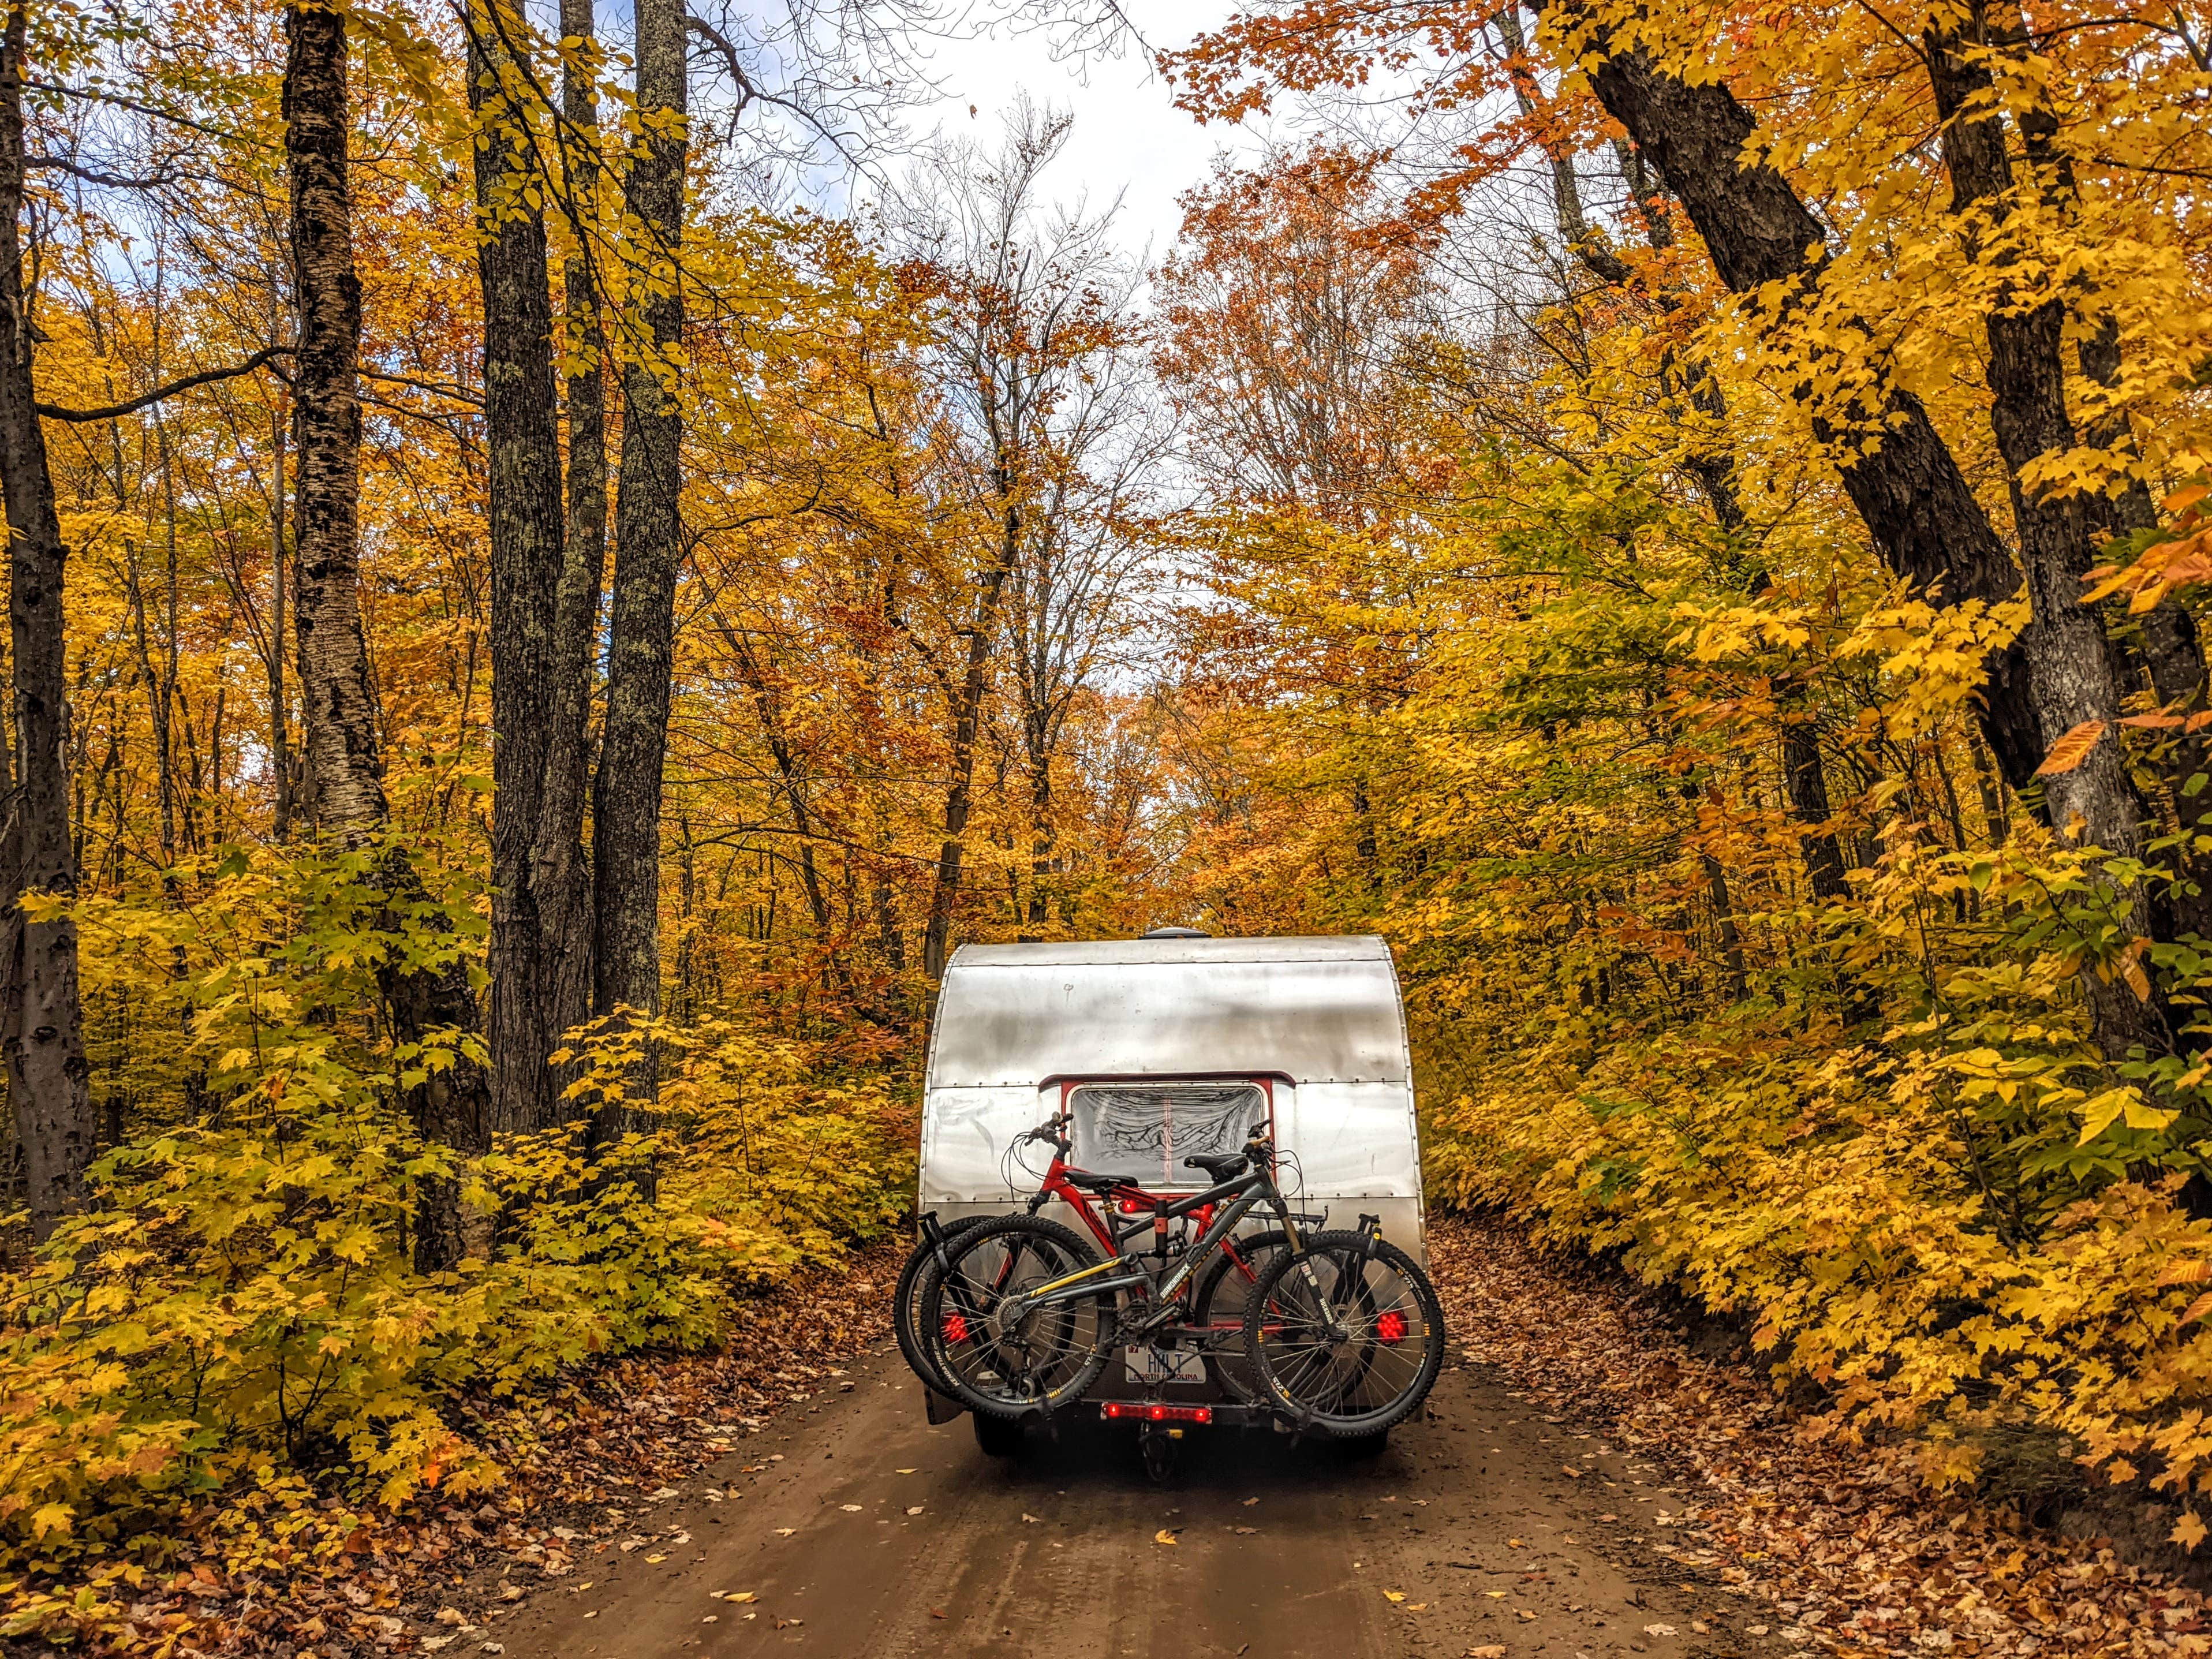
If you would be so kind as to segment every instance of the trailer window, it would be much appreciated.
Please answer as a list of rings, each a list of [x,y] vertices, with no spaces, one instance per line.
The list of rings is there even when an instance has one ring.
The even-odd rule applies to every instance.
[[[1193,1188],[1207,1182],[1182,1166],[1187,1157],[1234,1152],[1243,1146],[1251,1125],[1267,1121],[1267,1103],[1263,1090],[1254,1085],[1083,1085],[1071,1096],[1074,1163],[1083,1170],[1115,1176],[1155,1188]]]

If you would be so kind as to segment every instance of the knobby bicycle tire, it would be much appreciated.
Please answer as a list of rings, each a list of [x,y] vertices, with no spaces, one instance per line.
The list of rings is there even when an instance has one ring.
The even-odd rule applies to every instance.
[[[1273,1255],[1288,1248],[1285,1232],[1277,1229],[1237,1237],[1232,1241],[1252,1272],[1249,1281],[1238,1263],[1224,1249],[1206,1269],[1193,1302],[1193,1323],[1212,1332],[1205,1356],[1217,1382],[1231,1399],[1248,1406],[1261,1403],[1263,1392],[1249,1359],[1244,1315],[1252,1292]],[[1235,1293],[1234,1300],[1217,1315],[1214,1304],[1228,1291]],[[1214,1327],[1233,1328],[1234,1340],[1222,1340],[1225,1332]]]
[[[1279,1253],[1262,1273],[1246,1310],[1245,1340],[1266,1402],[1300,1428],[1343,1439],[1382,1433],[1410,1416],[1425,1401],[1442,1368],[1447,1340],[1440,1304],[1426,1275],[1406,1252],[1387,1241],[1346,1230],[1312,1234],[1302,1249]],[[1312,1268],[1329,1305],[1317,1308],[1304,1271]],[[1408,1341],[1419,1345],[1408,1365]]]
[[[1037,1285],[1101,1262],[1093,1245],[1062,1224],[1038,1217],[1015,1215],[991,1219],[967,1231],[951,1250],[951,1261],[926,1285],[920,1333],[933,1368],[950,1386],[951,1396],[979,1414],[999,1418],[1019,1418],[1057,1410],[1080,1399],[1096,1382],[1112,1348],[1116,1323],[1113,1293],[1086,1296],[1032,1310],[1005,1329],[996,1324],[996,1309],[1023,1284]]]
[[[921,1320],[925,1279],[933,1279],[937,1271],[937,1254],[926,1239],[910,1255],[901,1272],[895,1291],[892,1314],[895,1333],[902,1357],[924,1383],[941,1395],[951,1395],[951,1385],[933,1369],[921,1338]],[[953,1223],[941,1230],[948,1253],[955,1241],[993,1217],[970,1217]]]

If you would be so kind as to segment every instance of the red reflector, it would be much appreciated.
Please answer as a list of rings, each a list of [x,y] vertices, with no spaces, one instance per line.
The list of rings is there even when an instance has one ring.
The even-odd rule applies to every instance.
[[[1135,1215],[1145,1212],[1146,1206],[1136,1200],[1124,1199],[1119,1206],[1121,1213],[1127,1215]]]
[[[962,1344],[968,1340],[968,1323],[963,1314],[954,1312],[945,1316],[944,1325],[945,1340],[951,1344]]]
[[[1187,1422],[1209,1425],[1212,1421],[1212,1407],[1115,1401],[1103,1403],[1102,1415],[1108,1419],[1135,1419],[1158,1422]]]
[[[1407,1322],[1403,1314],[1395,1310],[1389,1310],[1380,1316],[1376,1323],[1376,1334],[1379,1341],[1386,1346],[1396,1346],[1403,1340],[1407,1334]]]

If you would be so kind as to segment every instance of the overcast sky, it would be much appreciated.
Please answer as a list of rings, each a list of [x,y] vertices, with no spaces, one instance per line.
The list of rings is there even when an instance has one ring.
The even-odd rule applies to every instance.
[[[1199,125],[1171,105],[1170,90],[1140,49],[1126,46],[1121,54],[1055,62],[1049,40],[1038,34],[943,42],[932,48],[933,70],[947,94],[936,106],[913,112],[912,126],[923,134],[936,125],[949,137],[969,137],[994,150],[1004,131],[1004,118],[1023,90],[1037,104],[1073,110],[1076,120],[1066,150],[1045,179],[1050,198],[1068,205],[1085,195],[1094,212],[1123,193],[1119,238],[1133,253],[1149,244],[1155,262],[1169,250],[1181,220],[1176,197],[1206,177],[1218,150],[1249,156],[1260,147],[1261,130]],[[1122,10],[1152,46],[1179,46],[1232,14],[1228,0],[1124,0]]]

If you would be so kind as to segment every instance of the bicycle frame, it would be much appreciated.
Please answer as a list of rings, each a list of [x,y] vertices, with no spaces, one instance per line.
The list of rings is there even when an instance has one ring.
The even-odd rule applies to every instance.
[[[1292,1249],[1301,1248],[1294,1218],[1275,1184],[1269,1164],[1260,1167],[1181,1199],[1159,1200],[1145,1194],[1158,1224],[1184,1216],[1207,1212],[1200,1238],[1185,1251],[1173,1270],[1156,1285],[1151,1275],[1135,1266],[1135,1258],[1119,1250],[1120,1239],[1100,1237],[1115,1254],[1106,1260],[1008,1299],[1013,1309],[1001,1316],[1017,1317],[1036,1309],[1098,1294],[1143,1288],[1164,1309],[1219,1249],[1231,1249],[1225,1241],[1246,1216],[1263,1204],[1273,1208]],[[1099,1281],[1097,1275],[1121,1268],[1121,1276]]]
[[[1256,1282],[1257,1272],[1236,1247],[1232,1230],[1255,1206],[1246,1205],[1227,1227],[1216,1233],[1212,1209],[1228,1193],[1241,1191],[1250,1181],[1248,1175],[1179,1199],[1154,1194],[1133,1181],[1118,1182],[1103,1191],[1077,1184],[1068,1177],[1068,1142],[1064,1130],[1047,1138],[1055,1149],[1053,1160],[1026,1207],[1034,1215],[1054,1198],[1070,1206],[1107,1255],[1102,1267],[1127,1261],[1125,1242],[1149,1228],[1164,1236],[1169,1221],[1194,1216],[1202,1231],[1200,1242],[1185,1252],[1183,1263],[1158,1288],[1163,1303],[1171,1298],[1206,1261],[1200,1251],[1211,1239],[1218,1243],[1248,1283]],[[1115,1221],[1115,1210],[1127,1206],[1140,1206],[1127,1227]],[[1284,1224],[1296,1243],[1286,1211]]]

